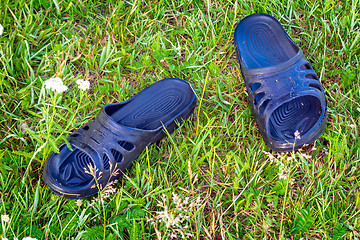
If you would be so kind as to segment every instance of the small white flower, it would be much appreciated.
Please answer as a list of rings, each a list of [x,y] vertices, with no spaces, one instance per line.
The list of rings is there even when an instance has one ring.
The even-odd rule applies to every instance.
[[[87,80],[83,79],[79,79],[75,82],[78,84],[78,88],[84,91],[88,90],[90,87],[90,82]]]
[[[301,139],[300,134],[300,133],[297,129],[294,134],[296,140],[297,139]]]
[[[83,200],[79,199],[77,201],[76,199],[76,204],[79,208],[82,204],[82,201]]]
[[[55,91],[59,93],[61,93],[67,90],[68,88],[68,87],[64,85],[61,79],[62,78],[57,77],[55,78],[51,78],[45,81],[44,84],[46,89],[51,89],[49,90]]]
[[[278,172],[279,179],[284,179],[284,180],[288,179],[289,168],[287,166],[281,165],[279,167],[279,174]]]
[[[282,172],[280,173],[278,173],[279,179],[283,179],[286,180],[287,178],[287,177],[286,173]]]
[[[269,158],[271,162],[279,163],[279,160],[273,155],[269,152],[263,151],[264,154]]]
[[[26,237],[21,240],[38,240],[35,238],[30,237]]]
[[[294,179],[290,179],[289,182],[292,187],[295,183]]]
[[[2,237],[1,240],[8,240],[8,238],[6,238]]]
[[[7,223],[8,221],[9,223],[10,219],[8,215],[1,215],[1,220]]]
[[[328,156],[328,153],[329,155],[328,149],[324,148],[323,150],[325,155]]]
[[[175,232],[171,232],[170,234],[170,238],[175,238],[176,239],[177,238],[177,234]]]
[[[3,27],[0,23],[0,37],[2,35],[3,31]]]

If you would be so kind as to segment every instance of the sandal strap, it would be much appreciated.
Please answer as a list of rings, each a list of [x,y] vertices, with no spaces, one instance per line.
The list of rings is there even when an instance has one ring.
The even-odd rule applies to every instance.
[[[96,118],[72,133],[68,138],[68,142],[73,146],[86,153],[91,157],[95,164],[96,168],[103,172],[109,169],[109,165],[115,166],[118,168],[122,169],[130,164],[132,159],[136,159],[140,154],[142,152],[136,149],[143,149],[148,142],[149,136],[153,134],[154,130],[144,130],[132,128],[120,125],[113,120],[106,112],[105,107],[100,110],[100,111]],[[119,103],[106,105],[106,107],[117,105]]]
[[[291,59],[292,65],[282,71],[268,73],[270,70],[268,69],[261,73],[258,71],[253,75],[248,75],[245,82],[249,97],[250,102],[253,107],[254,114],[263,115],[271,105],[278,101],[283,99],[286,97],[291,97],[296,94],[314,95],[319,98],[323,105],[326,105],[326,101],[324,91],[316,74],[309,63],[306,58],[303,56],[295,62]]]

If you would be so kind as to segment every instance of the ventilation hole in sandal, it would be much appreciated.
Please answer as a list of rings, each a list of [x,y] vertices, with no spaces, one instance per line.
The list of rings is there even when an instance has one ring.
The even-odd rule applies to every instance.
[[[309,79],[311,79],[318,80],[317,76],[314,74],[307,74],[305,77]]]
[[[89,128],[88,124],[87,126],[86,124],[82,129],[87,131]]]
[[[260,93],[255,96],[254,104],[257,105],[257,104],[265,95],[265,93],[263,92]]]
[[[81,136],[80,134],[74,133],[75,134],[71,134],[70,137],[75,138],[77,138]]]
[[[95,138],[91,136],[90,138],[95,142],[98,144],[100,144],[100,142]]]
[[[77,162],[77,164],[82,171],[85,167],[88,171],[89,167],[89,163],[94,169],[94,165],[91,159],[85,152],[79,151],[78,152],[76,156]]]
[[[253,92],[260,88],[261,87],[261,83],[254,83],[250,85],[251,91],[252,92]]]
[[[114,158],[117,163],[121,163],[123,159],[123,155],[118,151],[112,148],[111,151],[112,154]]]
[[[322,92],[321,86],[317,84],[312,84],[314,83],[310,84],[309,83],[309,87],[312,87],[317,89]]]
[[[270,101],[270,99],[268,99],[264,101],[261,105],[259,111],[260,114],[263,114],[265,109]]]
[[[105,154],[104,153],[102,160],[103,158],[103,162],[104,168],[105,170],[109,170],[110,169],[110,165],[109,161],[110,161],[108,156]]]
[[[130,151],[134,149],[134,145],[132,143],[124,141],[117,141],[118,144],[123,148],[128,151]]]
[[[309,63],[306,63],[300,66],[301,71],[302,70],[308,70],[312,69]]]

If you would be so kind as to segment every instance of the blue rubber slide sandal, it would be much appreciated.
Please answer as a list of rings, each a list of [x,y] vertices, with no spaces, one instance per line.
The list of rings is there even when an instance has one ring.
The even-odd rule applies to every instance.
[[[73,149],[71,151],[64,142],[59,147],[59,153],[52,153],[46,162],[43,172],[43,177],[45,182],[55,194],[72,199],[88,197],[95,194],[108,184],[119,178],[131,167],[132,163],[148,145],[155,143],[167,136],[166,132],[171,133],[186,119],[193,113],[197,100],[194,92],[190,84],[183,79],[169,78],[158,81],[146,88],[131,98],[124,102],[105,105],[100,111],[95,120],[89,122],[71,134],[67,139]]]
[[[323,88],[318,77],[300,49],[285,31],[281,24],[272,16],[261,13],[256,13],[241,20],[237,26],[234,35],[234,41],[238,59],[248,94],[250,104],[260,132],[267,146],[275,151],[284,152],[295,150],[316,140],[322,133],[326,127],[327,103]]]

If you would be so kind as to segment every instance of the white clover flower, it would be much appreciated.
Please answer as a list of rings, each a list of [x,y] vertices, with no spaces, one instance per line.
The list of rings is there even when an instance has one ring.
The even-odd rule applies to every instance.
[[[0,23],[0,37],[3,33],[3,27]]]
[[[21,240],[38,240],[35,238],[30,237],[26,237]]]
[[[10,219],[8,215],[1,215],[1,220],[7,223],[8,221],[9,223]]]
[[[76,82],[77,85],[78,83],[78,88],[84,91],[88,90],[90,87],[90,82],[88,80],[82,79],[78,79]]]
[[[62,78],[57,77],[55,78],[51,78],[45,81],[44,84],[46,89],[51,89],[49,90],[55,91],[59,93],[61,93],[67,90],[68,88],[68,87],[64,85],[61,79]]]
[[[1,240],[8,240],[8,238],[1,237]]]
[[[297,129],[294,134],[296,140],[297,139],[301,139],[300,133]]]

